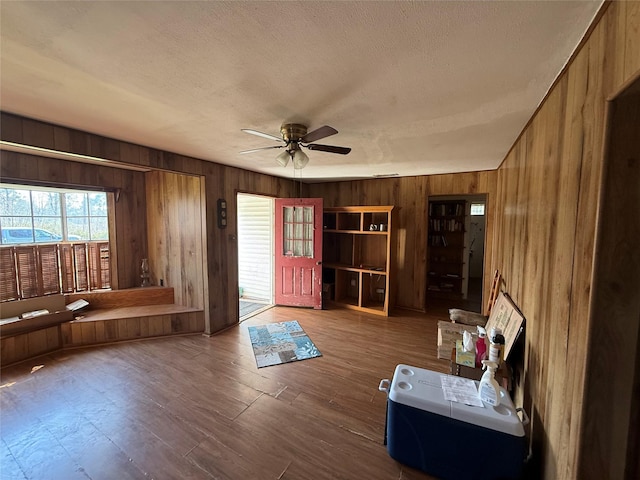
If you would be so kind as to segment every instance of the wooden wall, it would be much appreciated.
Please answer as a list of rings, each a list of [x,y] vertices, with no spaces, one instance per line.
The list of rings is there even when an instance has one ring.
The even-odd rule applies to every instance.
[[[175,304],[204,309],[206,296],[208,292],[208,282],[204,274],[206,259],[206,238],[203,233],[203,221],[205,212],[204,179],[200,177],[160,171],[153,171],[145,174],[146,179],[147,233],[150,270],[152,275],[151,282],[155,285],[159,285],[161,279],[165,286],[174,287]]]
[[[640,445],[640,297],[640,182],[640,75],[633,85],[634,90],[619,97],[610,105],[607,129],[608,144],[605,148],[602,200],[600,205],[591,304],[591,334],[588,348],[585,390],[585,402],[583,432],[582,457],[579,476],[584,479],[590,475],[600,478],[640,478],[638,452]]]
[[[59,325],[54,326],[39,330],[0,339],[0,363],[3,367],[23,360],[59,350],[62,342]]]
[[[114,256],[117,260],[116,267],[118,288],[128,288],[139,286],[141,259],[147,256],[146,230],[145,189],[144,173],[140,172],[39,157],[1,150],[0,155],[0,180],[12,179],[23,180],[27,182],[37,182],[69,184],[87,187],[102,187],[113,190],[119,189],[118,199],[115,203],[116,247],[117,252]],[[15,117],[10,117],[13,122],[6,122],[2,116],[2,139],[7,140],[4,129],[14,127]],[[21,132],[11,137],[17,142],[23,142],[23,137]],[[31,121],[28,125],[34,125]]]
[[[206,261],[204,274],[208,284],[209,294],[207,298],[209,318],[207,324],[211,333],[238,323],[237,226],[235,216],[237,191],[277,197],[293,197],[297,191],[292,180],[273,177],[154,149],[34,120],[2,112],[0,119],[0,137],[6,141],[113,160],[116,167],[121,163],[198,176],[204,180],[205,213]],[[129,287],[138,285],[141,259],[147,256],[146,203],[143,173],[18,154],[2,151],[0,176],[29,180],[59,181],[83,185],[107,184],[122,188],[120,208],[117,214],[118,252],[118,265],[128,273],[119,288]],[[216,217],[216,203],[219,198],[227,199],[229,216],[227,229],[218,229]],[[185,272],[185,278],[197,278],[198,272]],[[132,234],[121,236],[127,229],[131,229]]]
[[[424,310],[426,302],[427,272],[427,217],[429,196],[487,194],[485,256],[485,260],[491,257],[492,238],[494,234],[492,205],[496,197],[496,181],[497,175],[495,170],[469,173],[338,182],[329,184],[308,184],[309,195],[313,197],[323,197],[325,206],[371,205],[394,205],[393,218],[392,253],[395,263],[391,281],[393,305],[416,310]],[[489,289],[492,273],[485,268],[485,292]]]
[[[150,316],[129,316],[122,318],[103,319],[87,321],[66,322],[59,326],[61,341],[59,348],[66,348],[80,347],[163,336],[196,333],[201,334],[205,326],[203,310],[190,312],[160,313]]]
[[[532,419],[534,463],[540,468],[534,478],[559,479],[588,478],[617,478],[579,467],[588,463],[595,450],[606,450],[585,434],[585,427],[592,402],[597,406],[596,410],[615,408],[615,399],[608,396],[610,386],[604,377],[600,386],[603,391],[597,399],[585,395],[585,366],[589,359],[589,337],[599,333],[590,331],[590,307],[598,208],[602,178],[606,99],[620,90],[640,69],[640,2],[611,2],[589,36],[498,170],[497,201],[495,205],[495,235],[490,268],[502,271],[506,288],[526,317],[525,369],[516,394],[516,403],[523,404]],[[616,461],[610,457],[601,459],[606,464]]]

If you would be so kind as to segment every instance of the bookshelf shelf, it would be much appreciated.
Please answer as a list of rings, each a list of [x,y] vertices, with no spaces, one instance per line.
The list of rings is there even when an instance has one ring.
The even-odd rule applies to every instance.
[[[462,200],[429,201],[429,223],[427,245],[428,257],[427,280],[427,295],[433,297],[440,297],[453,298],[462,296],[464,257],[464,250],[466,211],[466,201]]]
[[[326,207],[323,213],[323,292],[325,303],[375,314],[389,316],[389,296],[391,257],[391,235],[392,231],[391,214],[394,206],[351,206],[347,207]]]

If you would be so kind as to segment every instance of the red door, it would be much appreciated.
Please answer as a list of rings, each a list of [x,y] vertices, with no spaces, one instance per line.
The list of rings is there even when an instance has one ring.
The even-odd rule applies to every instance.
[[[276,199],[275,280],[275,300],[277,305],[312,307],[316,309],[322,309],[322,264],[322,218],[323,200],[319,198],[292,198],[288,199]]]

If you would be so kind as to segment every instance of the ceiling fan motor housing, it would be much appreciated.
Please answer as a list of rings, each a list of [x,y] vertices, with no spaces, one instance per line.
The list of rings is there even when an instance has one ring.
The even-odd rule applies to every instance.
[[[303,136],[304,137],[307,133],[307,128],[305,125],[292,123],[288,123],[282,125],[280,130],[284,141],[288,144],[293,143],[297,144]]]

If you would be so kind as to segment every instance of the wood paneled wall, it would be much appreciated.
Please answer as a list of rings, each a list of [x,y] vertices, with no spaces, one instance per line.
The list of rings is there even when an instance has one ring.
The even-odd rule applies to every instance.
[[[208,280],[204,275],[206,259],[206,238],[203,233],[205,201],[203,179],[200,177],[160,171],[146,172],[146,192],[148,248],[150,269],[152,276],[151,282],[155,285],[159,285],[161,279],[165,286],[174,287],[175,304],[205,309],[205,299],[208,294]]]
[[[640,358],[640,172],[640,75],[634,82],[634,92],[620,96],[610,105],[607,129],[608,144],[605,148],[602,200],[600,204],[590,315],[592,334],[589,341],[585,387],[585,401],[583,432],[582,456],[579,477],[618,478],[640,479],[640,462],[637,457],[640,446]]]
[[[307,185],[310,197],[323,197],[325,206],[371,205],[394,205],[393,220],[392,253],[395,264],[392,273],[392,291],[393,305],[418,310],[424,310],[426,301],[427,273],[427,217],[429,196],[487,194],[485,254],[485,259],[491,258],[492,239],[494,234],[492,205],[496,197],[496,182],[497,174],[494,170],[469,173],[338,182],[329,184],[315,184]],[[485,291],[489,290],[492,273],[485,268]]]
[[[640,68],[640,2],[611,2],[591,33],[498,170],[498,195],[495,207],[495,232],[490,268],[501,270],[507,290],[526,317],[526,344],[523,376],[516,393],[516,403],[523,404],[532,419],[532,432],[535,464],[539,466],[538,478],[555,479],[592,478],[616,478],[579,466],[589,464],[589,456],[601,449],[596,440],[585,435],[585,426],[590,420],[582,413],[593,411],[589,406],[593,404],[595,411],[615,408],[615,399],[603,392],[611,393],[606,379],[602,379],[602,393],[597,399],[585,395],[585,365],[589,359],[588,344],[590,336],[598,334],[590,330],[590,306],[598,207],[602,178],[606,99],[617,92]],[[610,457],[600,459],[605,465],[618,460]]]
[[[60,325],[56,325],[47,328],[9,337],[4,337],[0,339],[0,365],[4,366],[60,349],[61,343]]]
[[[140,262],[147,254],[146,232],[145,185],[144,173],[135,171],[84,164],[11,152],[3,150],[0,153],[0,179],[10,179],[23,180],[27,183],[32,182],[56,183],[89,187],[99,187],[119,191],[118,199],[115,204],[116,243],[117,257],[117,288],[130,288],[140,285]],[[16,123],[21,123],[16,117],[3,115],[1,126],[3,140],[10,140],[4,134],[17,129],[12,141],[22,143],[25,139]],[[39,125],[27,120],[27,126]]]
[[[112,160],[116,167],[121,163],[201,177],[204,182],[206,221],[203,228],[206,239],[206,261],[204,274],[208,284],[208,324],[211,332],[219,331],[238,322],[238,299],[236,193],[240,191],[276,197],[293,197],[296,193],[297,187],[292,180],[274,177],[175,154],[46,123],[2,112],[0,119],[0,135],[2,140],[50,149]],[[125,273],[119,288],[138,286],[141,259],[148,255],[145,186],[143,173],[74,162],[18,154],[2,151],[0,176],[29,180],[57,181],[82,185],[107,185],[122,189],[117,216],[118,265]],[[220,197],[228,202],[228,226],[224,229],[217,228],[216,203]],[[198,278],[198,272],[185,271],[184,278]]]

